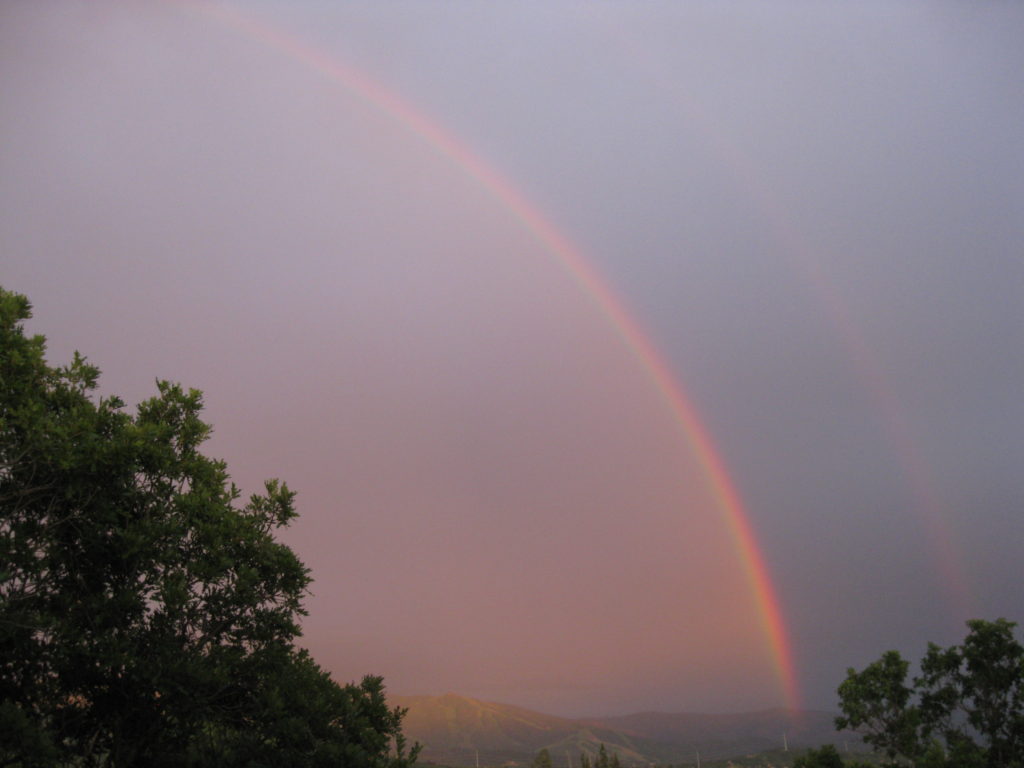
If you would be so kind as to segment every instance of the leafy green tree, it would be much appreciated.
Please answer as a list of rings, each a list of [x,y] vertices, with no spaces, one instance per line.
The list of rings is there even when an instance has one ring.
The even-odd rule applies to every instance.
[[[599,750],[594,763],[594,768],[610,768],[610,758],[603,742],[599,746]]]
[[[838,688],[843,715],[836,720],[837,727],[859,729],[868,743],[883,751],[891,765],[910,764],[915,766],[973,768],[1021,768],[1024,764],[1024,647],[1014,637],[1015,624],[1002,618],[993,622],[974,620],[967,622],[969,632],[963,644],[945,649],[931,643],[920,665],[920,675],[907,684],[908,664],[893,650],[860,672],[849,668],[846,679]]]
[[[282,482],[267,481],[265,491],[242,504],[223,462],[206,458],[198,449],[211,430],[200,418],[202,394],[160,381],[157,395],[129,414],[117,397],[95,397],[98,370],[78,355],[63,369],[46,365],[44,338],[26,336],[21,322],[31,316],[25,297],[0,290],[0,765],[296,765],[343,765],[358,768],[407,768],[417,751],[405,752],[400,729],[401,711],[387,709],[380,678],[365,678],[361,685],[338,686],[294,643],[310,578],[304,564],[273,535],[295,517],[292,492]]]
[[[552,768],[552,760],[548,749],[542,748],[535,757],[532,763],[532,768]]]
[[[909,664],[895,651],[889,651],[858,674],[852,669],[847,670],[847,678],[839,687],[840,704],[843,715],[835,720],[838,728],[854,728],[861,732],[866,742],[882,752],[893,763],[899,757],[912,761],[918,758],[922,752],[920,733],[920,709],[914,702],[914,692],[907,683]]]
[[[580,768],[592,768],[591,761],[589,755],[585,751],[581,751],[580,756]]]

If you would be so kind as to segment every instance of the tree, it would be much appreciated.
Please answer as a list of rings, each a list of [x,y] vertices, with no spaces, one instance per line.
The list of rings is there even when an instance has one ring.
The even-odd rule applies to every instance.
[[[295,517],[294,493],[276,479],[242,505],[223,462],[205,457],[199,449],[211,430],[201,419],[202,393],[159,381],[158,394],[129,415],[117,397],[95,397],[99,371],[76,353],[70,366],[53,369],[46,364],[44,338],[26,336],[21,322],[31,316],[27,298],[0,289],[0,765],[344,765],[356,768],[405,768],[415,760],[416,748],[406,755],[400,729],[401,711],[387,709],[380,678],[367,678],[359,685],[337,686],[294,642],[310,579],[306,566],[273,535]]]
[[[969,632],[963,644],[945,649],[931,643],[920,665],[920,675],[907,684],[908,664],[896,651],[890,651],[859,673],[850,668],[838,691],[843,715],[835,720],[837,727],[859,729],[867,742],[884,752],[890,765],[947,766],[990,768],[1019,768],[1024,765],[1024,648],[1013,635],[1016,624],[1000,618],[993,622],[974,620],[967,622]]]
[[[861,731],[866,742],[882,752],[892,761],[901,756],[912,762],[920,756],[922,749],[920,734],[920,708],[913,704],[913,691],[906,683],[909,664],[895,651],[889,651],[858,674],[849,668],[846,680],[839,686],[840,705],[844,715],[836,720],[837,728],[853,728]]]
[[[532,763],[532,768],[552,768],[552,760],[548,749],[542,748],[535,757]]]

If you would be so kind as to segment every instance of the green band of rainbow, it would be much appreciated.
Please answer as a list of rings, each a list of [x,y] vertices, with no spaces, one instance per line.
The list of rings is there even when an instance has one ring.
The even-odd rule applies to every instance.
[[[647,372],[682,431],[708,483],[716,503],[724,517],[752,593],[787,707],[798,710],[801,699],[786,628],[779,601],[740,495],[697,412],[661,354],[620,299],[570,241],[508,181],[445,130],[390,91],[357,70],[279,30],[223,6],[189,4],[194,9],[270,47],[300,61],[373,105],[422,139],[474,179],[524,225],[599,308],[627,348]]]

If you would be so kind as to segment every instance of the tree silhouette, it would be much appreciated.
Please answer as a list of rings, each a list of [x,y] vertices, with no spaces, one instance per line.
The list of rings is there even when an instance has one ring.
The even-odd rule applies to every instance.
[[[969,632],[963,644],[945,649],[931,643],[920,664],[920,675],[907,683],[909,664],[895,651],[890,651],[860,672],[850,669],[839,690],[842,715],[836,719],[836,727],[860,729],[866,742],[883,751],[891,766],[907,762],[916,766],[978,768],[1004,768],[1024,766],[1024,648],[1013,635],[1016,624],[1000,618],[994,622],[974,620],[967,622]]]

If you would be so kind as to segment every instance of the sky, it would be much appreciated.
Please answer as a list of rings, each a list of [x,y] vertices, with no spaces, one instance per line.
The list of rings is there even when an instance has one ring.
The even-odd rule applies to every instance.
[[[313,571],[303,642],[340,681],[380,673],[393,693],[459,693],[576,717],[637,711],[734,711],[796,705],[833,710],[846,667],[861,667],[892,647],[919,658],[928,642],[958,643],[970,618],[1024,620],[1024,310],[1024,6],[1009,2],[517,2],[17,2],[0,4],[0,285],[29,295],[53,365],[79,350],[103,370],[102,389],[136,404],[164,377],[202,389],[214,435],[208,446],[247,493],[278,476],[298,492],[299,518],[283,536]]]

